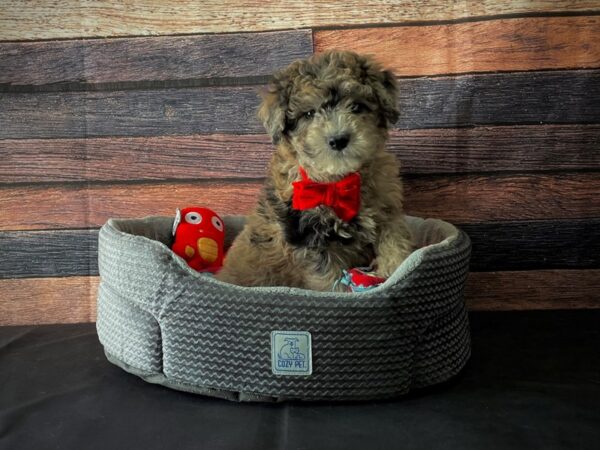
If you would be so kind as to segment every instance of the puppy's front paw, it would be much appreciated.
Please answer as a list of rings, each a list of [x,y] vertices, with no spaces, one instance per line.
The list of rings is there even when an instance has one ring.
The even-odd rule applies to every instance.
[[[381,255],[376,258],[372,264],[374,274],[380,277],[387,278],[395,271],[410,254],[412,252],[412,248],[407,248],[406,251],[400,252],[392,256],[385,256]]]

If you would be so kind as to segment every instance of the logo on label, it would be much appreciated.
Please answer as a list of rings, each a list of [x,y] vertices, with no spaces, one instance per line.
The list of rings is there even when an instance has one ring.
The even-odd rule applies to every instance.
[[[299,331],[273,331],[271,334],[272,358],[272,373],[279,375],[310,375],[312,371],[311,336],[309,332]]]

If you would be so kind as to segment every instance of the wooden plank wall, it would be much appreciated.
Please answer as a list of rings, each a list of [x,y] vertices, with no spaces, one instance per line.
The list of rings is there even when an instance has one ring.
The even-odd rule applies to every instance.
[[[108,218],[172,214],[176,206],[200,202],[225,214],[246,214],[254,204],[272,147],[255,116],[257,92],[273,71],[298,58],[336,47],[372,54],[399,76],[401,117],[391,134],[390,150],[402,160],[408,214],[444,218],[464,228],[473,240],[473,257],[467,292],[469,308],[490,310],[584,308],[600,308],[600,1],[447,2],[440,0],[393,2],[382,1],[234,2],[198,2],[175,1],[131,3],[67,1],[50,6],[40,1],[6,0],[0,9],[0,325],[94,321],[97,282],[97,230]]]

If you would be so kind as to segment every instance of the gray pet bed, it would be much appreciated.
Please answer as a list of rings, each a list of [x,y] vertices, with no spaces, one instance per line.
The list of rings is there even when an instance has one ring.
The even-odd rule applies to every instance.
[[[101,279],[98,297],[97,331],[107,357],[111,362],[149,382],[185,391],[243,401],[324,400],[355,400],[390,397],[447,380],[461,370],[470,355],[470,340],[463,294],[470,254],[470,241],[467,235],[448,223],[438,220],[406,217],[419,246],[385,283],[370,291],[359,293],[328,293],[283,287],[247,288],[223,283],[190,269],[184,261],[169,250],[173,218],[151,217],[137,220],[110,220],[102,227],[99,237],[99,267]],[[243,227],[244,218],[226,217],[226,246]]]

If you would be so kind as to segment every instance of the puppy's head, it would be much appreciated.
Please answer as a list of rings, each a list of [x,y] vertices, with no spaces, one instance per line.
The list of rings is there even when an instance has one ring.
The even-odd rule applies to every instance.
[[[297,61],[275,74],[263,96],[263,101],[259,110],[259,117],[275,143],[285,142],[295,154],[299,164],[307,168],[312,176],[325,179],[342,175],[357,170],[383,146],[387,137],[387,128],[398,119],[397,100],[397,87],[392,72],[382,70],[372,59],[350,52],[333,51],[313,56],[306,60]]]

